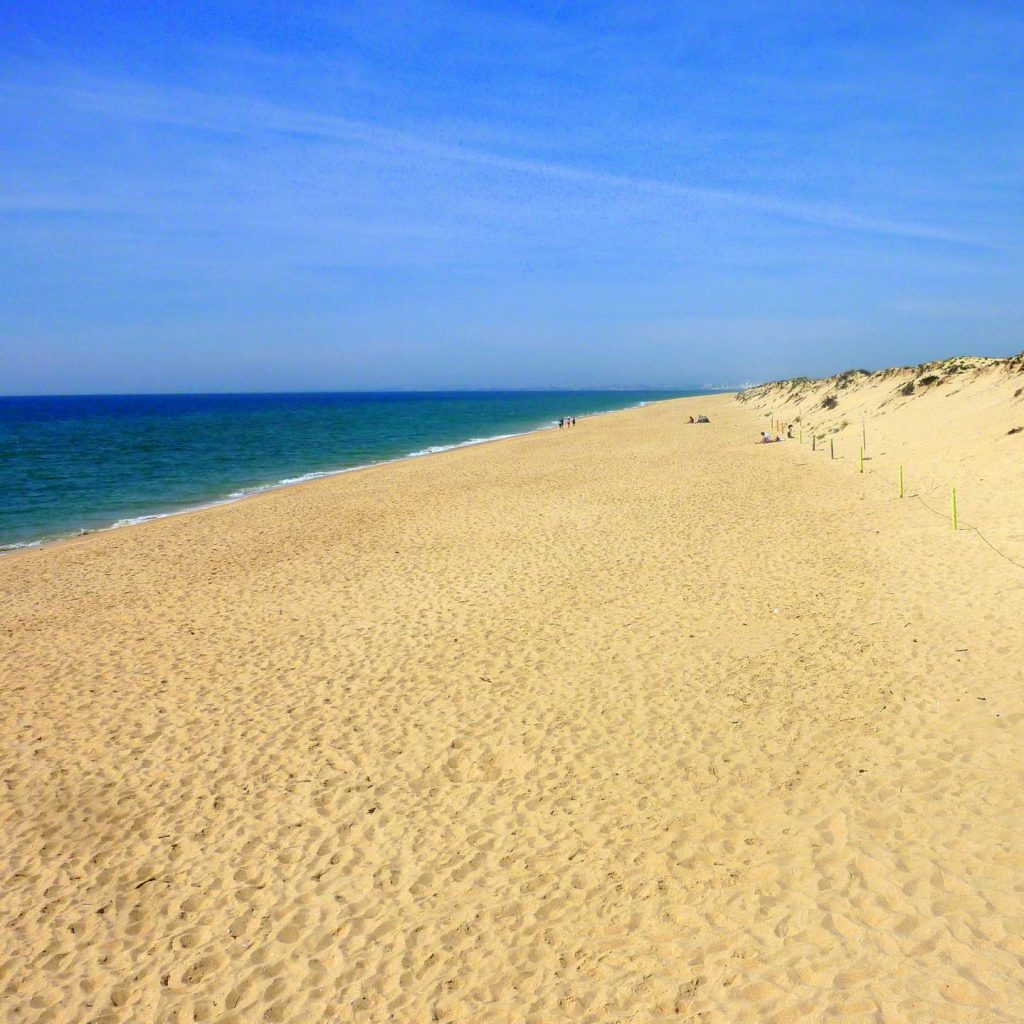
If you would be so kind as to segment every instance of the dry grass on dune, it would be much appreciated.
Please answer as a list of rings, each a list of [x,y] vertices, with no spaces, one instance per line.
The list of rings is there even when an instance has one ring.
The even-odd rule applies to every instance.
[[[1020,653],[1024,577],[989,549],[891,494],[884,475],[859,477],[848,460],[826,465],[805,444],[753,445],[765,393],[743,406],[730,396],[664,403],[552,431],[295,487],[237,504],[5,557],[0,585],[0,1019],[41,1024],[420,1022],[846,1022],[1008,1024],[1024,1017],[1024,693]],[[871,434],[925,462],[931,449],[910,429],[914,406],[889,402]],[[983,509],[1008,530],[1020,493],[991,486]],[[694,411],[708,411],[710,427],[684,425]]]

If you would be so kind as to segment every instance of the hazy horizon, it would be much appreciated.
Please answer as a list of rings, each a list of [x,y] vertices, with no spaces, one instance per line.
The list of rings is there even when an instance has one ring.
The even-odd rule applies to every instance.
[[[0,56],[0,349],[0,395],[163,394],[394,391],[692,389],[919,363],[954,355],[1009,355],[1024,349],[1024,150],[1024,9],[942,2],[920,10],[872,2],[847,11],[779,3],[644,3],[606,10],[542,4],[411,2],[396,5],[227,3],[211,9],[157,2],[127,14],[114,4],[7,6]]]
[[[709,385],[657,385],[630,384],[626,385],[581,387],[562,386],[506,388],[492,387],[468,388],[417,388],[413,387],[332,389],[274,390],[256,391],[243,390],[229,391],[69,392],[27,393],[0,393],[0,398],[38,398],[45,399],[68,398],[222,397],[232,396],[323,395],[423,394],[428,395],[461,394],[629,392],[654,392],[675,393],[679,392],[718,393],[731,391],[731,387],[720,387]],[[736,387],[747,387],[755,385],[751,382]]]

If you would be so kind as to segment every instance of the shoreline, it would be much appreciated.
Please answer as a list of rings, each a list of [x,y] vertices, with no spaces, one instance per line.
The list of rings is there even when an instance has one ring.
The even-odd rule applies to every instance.
[[[387,459],[337,469],[316,471],[296,477],[265,484],[179,509],[131,517],[117,521],[109,525],[13,544],[0,544],[0,559],[26,551],[34,551],[80,540],[89,537],[165,519],[190,515],[228,506],[273,492],[347,474],[360,472],[461,449],[489,444],[542,432],[558,426],[554,420],[526,430],[435,446]],[[653,403],[678,401],[701,397],[700,394],[682,397],[647,400],[617,409],[581,414],[579,419],[588,420],[598,417],[612,415],[643,407]],[[708,396],[727,392],[707,392]]]
[[[47,548],[97,534],[104,534],[165,519],[194,514],[232,505],[291,487],[295,487],[346,474],[360,472],[476,445],[486,444],[539,432],[550,427],[544,426],[526,431],[467,441],[383,460],[333,470],[317,471],[297,477],[257,486],[242,492],[235,492],[227,496],[172,511],[152,513],[116,521],[109,526],[83,529],[73,533],[10,545],[0,545],[0,557],[28,550]]]

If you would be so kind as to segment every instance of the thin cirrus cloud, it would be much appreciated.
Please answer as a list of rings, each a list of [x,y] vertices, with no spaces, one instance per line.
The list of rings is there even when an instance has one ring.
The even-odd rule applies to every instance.
[[[999,247],[990,240],[939,226],[874,216],[846,207],[799,201],[780,196],[661,180],[508,154],[441,140],[366,121],[298,109],[257,98],[173,88],[156,88],[139,83],[73,87],[60,94],[60,101],[88,115],[232,135],[274,134],[345,144],[357,143],[400,154],[545,179],[589,189],[674,199],[694,207],[717,207],[844,232],[993,250]]]

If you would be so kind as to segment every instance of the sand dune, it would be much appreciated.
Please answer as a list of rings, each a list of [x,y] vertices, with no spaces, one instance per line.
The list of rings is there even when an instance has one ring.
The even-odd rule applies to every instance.
[[[860,447],[865,446],[865,474],[883,478],[880,486],[890,493],[898,493],[898,468],[903,465],[905,493],[944,517],[951,512],[951,490],[957,489],[959,525],[976,527],[1024,565],[1024,378],[1024,356],[1007,359],[967,357],[869,373],[854,371],[819,380],[798,379],[751,388],[740,399],[766,418],[792,422],[808,444],[815,435],[825,455],[831,441],[838,459],[858,464]]]
[[[929,447],[933,406],[967,417],[985,394],[988,465],[959,454],[966,510],[1014,552],[1024,495],[1011,454],[1012,389],[997,371],[953,397],[889,403],[871,421],[871,474],[858,475],[845,445],[858,407],[841,395],[843,459],[831,464],[807,444],[753,445],[776,392],[668,402],[515,439],[298,486],[236,504],[8,556],[0,562],[0,924],[0,1018],[28,1022],[554,1022],[1019,1022],[1024,1016],[1024,719],[1022,637],[1024,574],[972,534],[893,494],[889,462],[914,461],[914,486],[955,457]],[[810,391],[785,408],[823,431]],[[711,426],[684,424],[699,407]]]

